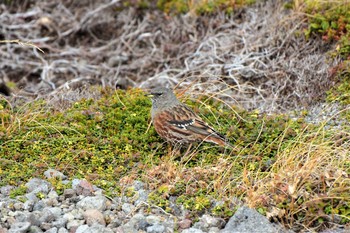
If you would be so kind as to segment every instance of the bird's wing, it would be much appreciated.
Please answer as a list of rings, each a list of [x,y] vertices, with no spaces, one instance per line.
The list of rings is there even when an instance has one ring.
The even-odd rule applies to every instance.
[[[184,113],[182,114],[178,114],[178,116],[177,117],[173,119],[168,121],[171,125],[175,126],[180,129],[191,131],[198,134],[205,136],[214,136],[219,138],[225,140],[225,137],[216,131],[206,123],[196,114],[189,108],[186,106],[182,106],[182,108],[186,108],[186,110],[182,112]],[[180,109],[174,109],[176,112],[181,113],[182,109],[178,108]]]

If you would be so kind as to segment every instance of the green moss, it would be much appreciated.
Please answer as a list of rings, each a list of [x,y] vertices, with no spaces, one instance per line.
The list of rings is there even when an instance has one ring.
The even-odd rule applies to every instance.
[[[26,192],[27,188],[23,185],[20,186],[10,191],[10,195],[9,193],[10,198],[14,198],[18,196],[23,196]]]
[[[63,193],[63,191],[66,189],[71,187],[72,185],[72,183],[71,182],[63,183],[61,179],[57,178],[51,178],[47,180],[53,185],[51,186],[55,187],[55,189],[58,195],[64,194]]]
[[[156,190],[150,193],[148,199],[150,203],[160,207],[164,209],[165,211],[169,212],[171,211],[170,204],[169,199],[168,201],[169,193],[169,187],[166,185],[162,185]]]
[[[46,197],[47,196],[43,193],[41,192],[37,192],[39,193],[36,193],[36,197],[39,199],[42,199]]]
[[[255,0],[239,0],[235,1],[225,0],[208,0],[210,1],[202,0],[198,1],[184,0],[137,0],[132,2],[128,1],[123,1],[123,7],[135,7],[139,9],[154,9],[156,8],[168,14],[184,14],[190,12],[201,14],[209,14],[216,13],[219,11],[223,11],[226,13],[231,13],[238,8],[243,6],[252,4],[256,2]]]
[[[213,207],[211,211],[214,216],[226,218],[233,216],[233,215],[236,211],[238,207],[232,207],[229,202],[225,202],[225,203],[218,205],[214,207]]]
[[[339,65],[336,70],[335,78],[334,78],[337,83],[337,84],[332,87],[327,93],[327,101],[330,102],[334,102],[338,103],[342,106],[345,107],[349,105],[350,103],[350,61],[345,61]],[[340,116],[344,118],[348,121],[350,120],[350,111],[345,109],[345,110],[341,112]]]
[[[134,197],[134,196],[136,193],[133,187],[128,187],[125,192],[125,196],[128,197]]]
[[[350,54],[350,44],[349,40],[350,34],[350,4],[340,1],[330,1],[308,0],[310,1],[305,1],[306,5],[305,12],[307,13],[309,21],[309,26],[305,33],[306,37],[309,37],[314,34],[320,34],[325,41],[338,41],[338,45],[336,51],[336,55],[341,55],[343,58],[348,59]]]
[[[234,10],[246,5],[250,5],[255,3],[255,0],[241,0],[235,1],[219,0],[213,1],[215,0],[211,1],[201,1],[194,7],[197,14],[207,14],[214,13],[220,11],[222,11],[229,14],[234,12]]]

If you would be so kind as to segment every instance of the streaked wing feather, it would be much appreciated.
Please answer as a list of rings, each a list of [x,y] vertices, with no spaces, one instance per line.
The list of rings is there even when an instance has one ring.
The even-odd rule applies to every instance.
[[[191,131],[198,134],[205,136],[212,136],[225,140],[225,137],[216,131],[206,123],[196,114],[190,108],[186,106],[182,106],[182,108],[175,109],[173,110],[178,112],[182,110],[182,114],[178,117],[182,119],[176,119],[169,121],[169,123],[180,128]],[[186,109],[184,112],[184,108]]]

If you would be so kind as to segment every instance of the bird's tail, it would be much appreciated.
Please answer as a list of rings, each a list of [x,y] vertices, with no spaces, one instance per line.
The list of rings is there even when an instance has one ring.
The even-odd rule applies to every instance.
[[[205,141],[214,143],[223,147],[226,147],[232,149],[233,147],[233,146],[229,141],[227,138],[222,135],[218,133],[217,133],[210,135],[203,140]]]

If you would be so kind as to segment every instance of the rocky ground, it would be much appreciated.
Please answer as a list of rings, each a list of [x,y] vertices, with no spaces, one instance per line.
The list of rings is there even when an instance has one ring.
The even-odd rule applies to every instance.
[[[189,218],[184,208],[176,204],[174,199],[170,198],[172,211],[177,215],[168,214],[160,208],[147,203],[148,193],[143,182],[136,181],[131,187],[136,193],[131,197],[124,196],[112,199],[104,195],[102,190],[86,181],[75,179],[71,181],[72,187],[66,190],[60,195],[54,190],[49,182],[38,178],[34,178],[25,184],[27,188],[26,193],[15,198],[9,198],[10,192],[14,187],[9,185],[1,187],[0,206],[0,233],[23,233],[27,232],[36,233],[44,232],[53,233],[93,233],[97,232],[106,233],[138,233],[142,232],[153,233],[178,232],[187,233],[197,233],[208,232],[212,233],[251,232],[263,232],[267,233],[284,232],[293,232],[284,229],[278,224],[272,223],[253,209],[237,206],[238,210],[226,223],[224,219],[204,214],[197,220]],[[65,183],[70,182],[63,174],[54,170],[48,170],[44,173],[47,178],[58,177],[63,178]]]

